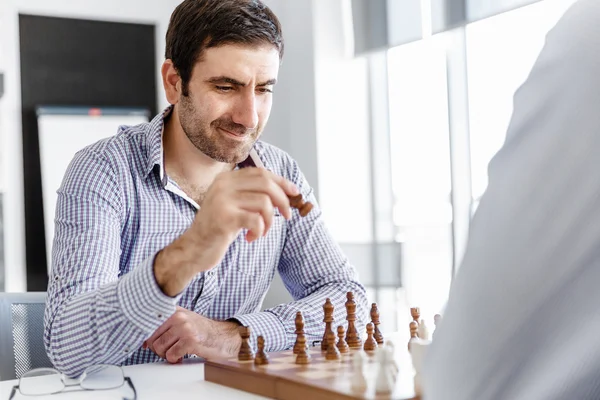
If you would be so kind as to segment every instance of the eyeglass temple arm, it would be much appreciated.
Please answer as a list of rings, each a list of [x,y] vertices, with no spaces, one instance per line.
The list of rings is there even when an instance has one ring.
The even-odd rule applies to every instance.
[[[134,394],[133,399],[128,399],[130,398],[123,397],[123,400],[137,400],[137,393],[134,385],[130,377],[124,377],[125,382],[126,381],[133,391]],[[14,390],[16,388],[13,388],[13,392]]]
[[[18,385],[14,385],[16,386],[13,386],[9,397],[9,400],[12,400],[15,395],[17,389],[19,388]]]

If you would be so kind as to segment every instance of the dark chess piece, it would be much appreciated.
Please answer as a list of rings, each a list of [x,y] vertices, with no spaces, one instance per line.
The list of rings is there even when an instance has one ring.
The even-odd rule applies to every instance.
[[[341,359],[341,355],[336,345],[336,337],[335,332],[331,331],[328,333],[327,340],[328,344],[326,356],[326,360],[337,360]]]
[[[268,356],[264,350],[265,345],[265,341],[263,336],[262,335],[257,337],[257,352],[254,360],[256,365],[262,365],[269,364],[269,361]]]
[[[322,340],[321,345],[321,350],[326,351],[328,347],[327,339],[329,332],[333,332],[332,329],[332,324],[334,320],[333,314],[334,310],[334,307],[329,298],[327,298],[325,304],[323,305],[324,315],[325,329]]]
[[[346,333],[346,341],[350,348],[360,349],[362,347],[362,343],[358,334],[358,332],[355,326],[356,316],[356,304],[354,300],[354,296],[352,292],[347,292],[347,300],[345,306],[347,311],[347,315],[348,327]]]
[[[299,351],[296,357],[295,363],[298,364],[309,364],[310,362],[311,357],[308,351],[306,343],[306,337],[303,335],[298,337],[299,347]]]
[[[372,322],[368,323],[366,327],[367,333],[367,338],[365,341],[364,346],[364,350],[367,351],[374,351],[378,346],[377,342],[376,341],[373,336],[374,334],[374,326]]]
[[[249,339],[251,334],[251,328],[248,326],[242,326],[238,328],[242,338],[242,342],[238,356],[238,360],[243,361],[249,361],[254,359],[254,353],[249,343]]]
[[[307,215],[312,209],[313,207],[312,203],[308,202],[305,202],[302,197],[302,194],[299,194],[295,196],[288,196],[288,197],[290,201],[290,206],[299,210],[300,215],[303,217]]]
[[[345,336],[345,332],[344,327],[341,325],[337,327],[338,337],[337,347],[341,354],[342,353],[346,353],[349,351],[349,347],[345,341],[344,336]]]
[[[301,311],[296,312],[295,325],[296,329],[295,333],[297,336],[297,338],[293,348],[293,354],[297,354],[301,351],[300,337],[305,337],[303,316]],[[304,340],[304,346],[307,347],[306,344],[306,340]]]
[[[380,314],[376,303],[372,303],[372,307],[370,313],[372,322],[374,326],[374,335],[373,335],[378,345],[382,345],[384,343],[384,339],[382,334],[379,329],[380,321]]]

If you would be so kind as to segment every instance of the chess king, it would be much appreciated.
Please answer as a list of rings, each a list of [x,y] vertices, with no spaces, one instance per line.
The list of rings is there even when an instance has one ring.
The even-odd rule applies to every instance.
[[[348,346],[358,346],[354,331],[367,323],[368,307],[364,288],[357,280],[357,273],[328,232],[313,191],[296,162],[286,152],[260,140],[270,114],[284,46],[281,24],[272,11],[259,0],[184,0],[172,13],[166,35],[165,60],[159,73],[169,106],[145,124],[121,127],[115,135],[83,149],[72,159],[58,194],[55,233],[46,309],[44,341],[50,359],[58,370],[75,377],[94,364],[131,364],[153,362],[163,359],[173,363],[193,354],[205,358],[236,357],[242,345],[239,326],[250,327],[248,342],[254,346],[260,334],[263,352],[291,349],[295,341],[295,312],[302,311],[306,343],[322,339],[322,300],[329,298],[334,308],[332,324],[348,326]],[[262,299],[278,271],[294,301],[262,311]],[[346,321],[344,307],[347,292],[353,293],[353,316]]]

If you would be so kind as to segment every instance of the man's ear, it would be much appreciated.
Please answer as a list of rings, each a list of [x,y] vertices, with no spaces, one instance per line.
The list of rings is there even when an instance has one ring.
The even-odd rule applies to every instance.
[[[164,62],[161,68],[161,72],[163,83],[164,88],[166,95],[167,101],[171,104],[178,104],[181,95],[182,82],[177,70],[173,64],[172,60],[168,59],[164,61]]]

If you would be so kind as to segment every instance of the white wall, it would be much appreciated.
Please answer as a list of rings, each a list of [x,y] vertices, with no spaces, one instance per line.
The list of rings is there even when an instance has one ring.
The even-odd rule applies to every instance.
[[[25,291],[25,264],[24,200],[23,191],[20,78],[18,20],[19,13],[123,22],[156,24],[157,72],[163,60],[164,48],[164,39],[170,16],[180,0],[110,0],[94,1],[48,0],[0,0],[0,70],[5,71],[5,96],[0,102],[0,159],[4,196],[4,241],[6,274],[5,289],[9,291]],[[157,74],[159,109],[167,106],[159,74]]]

